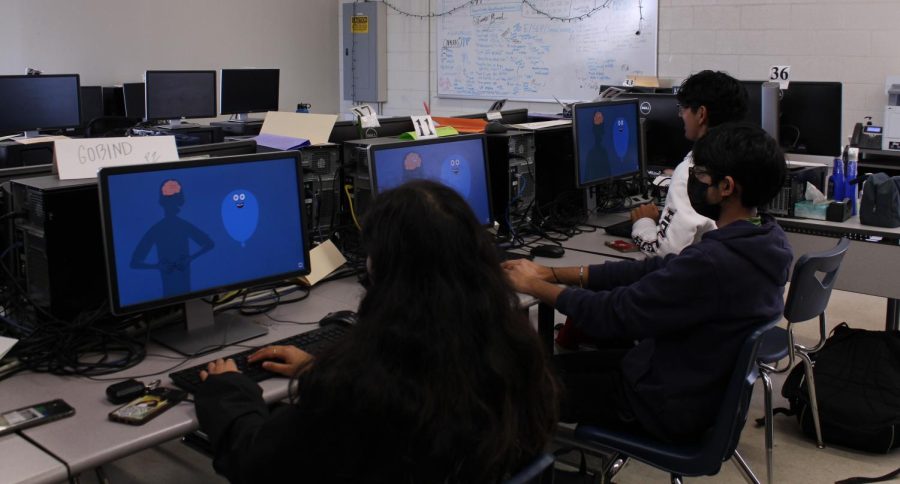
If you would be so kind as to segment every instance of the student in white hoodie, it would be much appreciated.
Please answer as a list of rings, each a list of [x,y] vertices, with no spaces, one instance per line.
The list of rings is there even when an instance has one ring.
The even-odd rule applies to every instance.
[[[664,208],[661,213],[654,204],[646,204],[633,209],[631,213],[633,240],[643,253],[649,256],[665,256],[671,254],[678,254],[686,247],[700,240],[704,233],[716,229],[715,221],[701,214],[690,203],[687,187],[689,171],[693,164],[691,151],[674,170],[669,187]],[[684,124],[685,136],[688,140],[695,141],[705,135],[709,129],[724,123],[743,120],[747,111],[748,95],[742,84],[724,72],[704,70],[689,77],[682,82],[678,92],[679,114]],[[577,349],[580,343],[589,340],[568,319],[557,334],[556,341],[559,346],[566,349]]]
[[[631,237],[644,254],[661,256],[680,253],[682,249],[700,240],[703,234],[717,227],[714,221],[700,214],[692,207],[688,197],[687,186],[689,168],[693,165],[691,152],[684,159],[674,170],[662,213],[654,204],[646,204],[632,210],[631,219],[634,223]],[[704,70],[689,77],[682,83],[677,95],[680,116],[684,124],[685,138],[695,141],[706,134],[709,129],[726,122],[743,120],[746,114],[748,94],[740,82],[727,74],[719,71]]]

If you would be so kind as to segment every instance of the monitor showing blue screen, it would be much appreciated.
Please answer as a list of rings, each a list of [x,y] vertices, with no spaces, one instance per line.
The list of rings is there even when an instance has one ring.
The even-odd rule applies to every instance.
[[[373,184],[373,189],[376,194],[395,187],[414,179],[428,179],[445,185],[457,191],[468,203],[480,223],[487,225],[492,223],[485,148],[485,138],[480,135],[473,135],[382,145],[372,145],[370,155],[370,167]]]
[[[104,229],[114,310],[128,312],[198,297],[227,289],[242,288],[266,281],[277,280],[308,273],[308,258],[301,219],[302,183],[298,154],[277,153],[110,169],[101,171],[101,199],[103,203]]]
[[[633,175],[639,173],[641,168],[640,151],[640,133],[637,100],[632,100],[576,104],[574,108],[573,121],[577,182],[580,187],[587,187],[609,179]]]

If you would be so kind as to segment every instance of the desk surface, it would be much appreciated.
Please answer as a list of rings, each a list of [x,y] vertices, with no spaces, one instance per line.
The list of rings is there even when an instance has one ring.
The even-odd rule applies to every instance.
[[[132,377],[148,382],[160,377],[164,386],[173,386],[168,376],[180,359],[178,355],[155,344],[149,344],[147,357],[140,365],[120,373],[101,377],[104,381],[97,381],[81,377],[65,377],[27,372],[13,377],[2,383],[3,390],[0,394],[0,408],[16,408],[61,397],[76,409],[75,416],[26,430],[25,434],[68,463],[74,474],[176,438],[197,429],[196,416],[192,402],[183,402],[142,426],[132,426],[108,421],[107,413],[119,407],[106,401],[105,390],[108,385]],[[274,318],[302,322],[316,322],[331,311],[356,308],[362,288],[351,279],[330,282],[313,290],[308,298],[300,302],[280,307],[270,313]],[[314,327],[275,322],[263,316],[257,316],[253,320],[269,328],[269,334],[248,343],[253,346],[263,345]],[[287,379],[274,378],[261,383],[266,401],[276,401],[287,396]],[[241,351],[244,347],[232,346],[224,350],[201,356],[187,362],[178,368],[183,368]],[[36,479],[32,482],[59,481],[59,474],[52,479]],[[5,479],[8,467],[0,460]],[[142,376],[159,372],[159,376]],[[65,479],[64,466],[61,476]]]
[[[0,467],[2,474],[0,478],[3,482],[27,483],[32,484],[66,481],[68,477],[65,466],[60,462],[18,435],[10,434],[0,438]]]

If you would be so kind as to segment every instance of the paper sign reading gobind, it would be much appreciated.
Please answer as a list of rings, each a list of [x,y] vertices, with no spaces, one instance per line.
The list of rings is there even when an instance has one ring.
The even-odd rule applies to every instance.
[[[55,140],[55,162],[60,180],[96,178],[99,170],[104,167],[121,166],[173,161],[179,160],[174,136],[151,136],[145,137],[96,138]]]

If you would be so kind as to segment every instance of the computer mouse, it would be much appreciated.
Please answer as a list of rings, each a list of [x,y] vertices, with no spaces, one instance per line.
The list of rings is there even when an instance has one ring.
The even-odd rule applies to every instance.
[[[357,315],[354,311],[346,310],[342,310],[330,313],[329,313],[320,320],[319,323],[320,327],[335,324],[347,326],[352,326],[357,324],[359,320]]]
[[[537,257],[556,258],[560,258],[565,254],[565,250],[562,246],[546,244],[548,245],[539,245],[532,248],[530,252],[533,256]]]
[[[489,121],[485,126],[484,133],[489,134],[505,133],[508,131],[508,127],[506,125],[502,124],[498,121]]]

